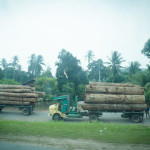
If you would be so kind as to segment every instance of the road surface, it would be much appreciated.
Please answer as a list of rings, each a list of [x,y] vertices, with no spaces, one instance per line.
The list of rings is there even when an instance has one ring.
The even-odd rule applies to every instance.
[[[0,114],[0,118],[2,119],[11,120],[28,121],[36,121],[47,122],[51,122],[52,120],[51,116],[48,115],[48,110],[46,111],[34,111],[32,115],[26,116],[24,116],[22,112],[16,109],[4,108]],[[132,124],[131,119],[130,121],[127,117],[127,119],[121,118],[121,113],[103,113],[103,115],[100,119],[100,122],[108,123],[112,123],[127,124]],[[75,119],[66,118],[65,117],[64,122],[80,122],[89,121],[89,118],[87,117],[83,117],[85,118]],[[150,127],[150,119],[146,119],[144,115],[144,119],[143,123],[137,123],[140,124],[145,125],[149,125]]]
[[[13,143],[6,141],[8,142],[5,141],[1,142],[0,140],[0,149],[3,150],[59,150],[61,149],[49,148],[51,147],[37,146],[29,144],[24,144],[26,143],[22,144],[18,143]]]

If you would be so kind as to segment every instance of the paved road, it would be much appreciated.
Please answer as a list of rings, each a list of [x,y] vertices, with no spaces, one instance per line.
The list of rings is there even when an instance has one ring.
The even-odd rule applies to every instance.
[[[48,111],[35,111],[32,115],[26,116],[24,116],[22,112],[16,109],[12,109],[12,110],[5,108],[0,114],[0,118],[2,119],[13,120],[17,120],[34,121],[48,121],[48,122],[52,121],[52,118],[48,115]],[[101,122],[108,123],[115,123],[128,124],[132,124],[131,120],[127,119],[121,118],[121,113],[104,113],[102,117],[100,119]],[[85,118],[77,119],[73,119],[65,118],[64,121],[67,122],[82,122],[90,120],[87,118],[89,117],[83,117]],[[143,123],[139,123],[139,124],[150,125],[150,119],[147,119],[145,117]]]
[[[39,146],[24,144],[16,143],[4,142],[0,142],[0,149],[3,150],[59,150],[57,149],[51,148],[49,147]]]

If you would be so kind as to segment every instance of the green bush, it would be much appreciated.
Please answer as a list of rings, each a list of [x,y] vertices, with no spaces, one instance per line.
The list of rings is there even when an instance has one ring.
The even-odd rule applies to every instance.
[[[57,86],[57,82],[55,78],[45,77],[38,77],[35,83],[35,88],[38,92],[39,91],[45,92],[45,96],[43,97],[43,101],[46,102],[48,100],[52,100],[53,95],[58,95],[59,93]]]
[[[144,88],[144,94],[146,99],[146,103],[149,104],[150,104],[150,83],[147,83]]]
[[[2,79],[1,81],[0,79],[0,84],[5,84],[12,85],[16,85],[20,84],[20,83],[12,79]]]

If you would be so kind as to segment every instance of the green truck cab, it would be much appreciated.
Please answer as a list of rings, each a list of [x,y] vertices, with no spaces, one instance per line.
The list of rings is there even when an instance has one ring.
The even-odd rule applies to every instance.
[[[53,120],[60,120],[66,117],[71,118],[82,118],[84,116],[89,116],[90,121],[92,121],[93,122],[98,120],[98,117],[102,116],[102,112],[100,111],[85,111],[81,112],[78,110],[77,109],[78,98],[79,97],[75,96],[74,103],[71,107],[70,104],[70,98],[69,94],[67,95],[55,97],[53,97],[53,101],[57,102],[55,103],[57,104],[50,105],[49,108],[49,113]]]

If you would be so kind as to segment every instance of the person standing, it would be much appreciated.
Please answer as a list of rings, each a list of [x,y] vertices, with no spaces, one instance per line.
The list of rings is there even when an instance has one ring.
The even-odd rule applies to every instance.
[[[147,105],[147,107],[145,111],[147,120],[149,118],[150,120],[149,108],[150,110],[149,105]]]

